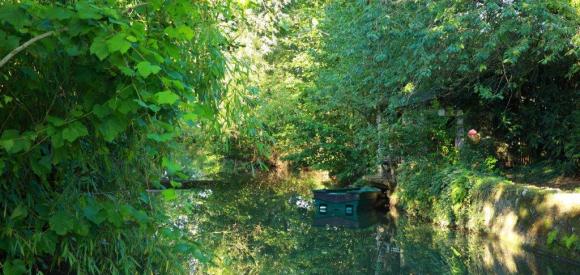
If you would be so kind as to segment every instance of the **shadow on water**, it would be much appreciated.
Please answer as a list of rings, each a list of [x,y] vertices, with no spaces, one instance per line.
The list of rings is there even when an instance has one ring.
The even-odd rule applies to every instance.
[[[195,267],[197,273],[221,274],[380,274],[577,274],[580,268],[578,264],[535,253],[483,236],[439,229],[424,223],[403,217],[395,218],[387,212],[369,212],[358,215],[353,219],[342,219],[315,216],[310,187],[299,182],[286,181],[275,185],[260,185],[228,184],[181,192],[177,205],[174,205],[176,222],[188,228],[213,258],[213,263]]]

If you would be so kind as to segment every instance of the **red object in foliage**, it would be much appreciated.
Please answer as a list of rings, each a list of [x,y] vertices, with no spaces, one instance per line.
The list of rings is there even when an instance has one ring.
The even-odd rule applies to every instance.
[[[470,129],[468,133],[468,138],[475,144],[479,143],[480,139],[480,136],[475,129]]]

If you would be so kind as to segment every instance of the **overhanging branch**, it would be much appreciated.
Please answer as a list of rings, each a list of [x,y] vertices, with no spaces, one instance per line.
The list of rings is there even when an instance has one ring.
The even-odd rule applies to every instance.
[[[12,58],[20,52],[28,47],[34,43],[49,36],[53,35],[59,32],[66,30],[66,28],[63,29],[54,31],[50,31],[36,36],[27,41],[23,44],[13,50],[9,53],[1,60],[0,61],[0,68],[1,68]]]

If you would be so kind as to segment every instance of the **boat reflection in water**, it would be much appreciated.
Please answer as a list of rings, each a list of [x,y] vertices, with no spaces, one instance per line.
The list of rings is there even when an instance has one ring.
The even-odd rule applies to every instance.
[[[329,214],[323,213],[322,214],[317,211],[315,215],[313,225],[319,227],[331,226],[332,227],[357,228],[365,228],[379,223],[385,214],[386,213],[372,210],[367,211],[369,212],[355,212],[349,215],[345,214],[327,213]]]
[[[388,217],[388,213],[380,210],[386,210],[386,195],[379,189],[371,187],[364,187],[362,188],[339,189],[329,190],[314,190],[314,201],[315,211],[313,225],[317,227],[336,227],[356,229],[362,229],[375,225],[376,233],[373,234],[376,241],[376,258],[374,261],[374,268],[375,274],[389,273],[390,274],[398,274],[401,270],[401,266],[402,250],[398,247],[394,238],[396,235],[396,224]]]
[[[386,195],[380,189],[372,187],[364,187],[360,188],[331,189],[313,190],[314,196],[315,215],[314,226],[335,226],[353,228],[363,228],[376,223],[380,220],[380,212],[373,211],[376,209],[384,209],[386,205]]]
[[[402,249],[398,246],[394,237],[396,236],[396,224],[389,216],[388,212],[370,208],[364,208],[357,211],[350,211],[348,202],[343,205],[334,203],[329,209],[328,200],[315,200],[315,212],[313,224],[315,227],[359,229],[363,229],[375,226],[375,233],[372,234],[376,241],[374,250],[376,251],[373,262],[373,269],[375,274],[399,274],[401,270]]]

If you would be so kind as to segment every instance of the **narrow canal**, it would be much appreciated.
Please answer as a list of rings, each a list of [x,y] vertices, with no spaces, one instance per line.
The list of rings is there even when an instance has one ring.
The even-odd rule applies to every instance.
[[[394,214],[380,211],[360,218],[360,225],[349,228],[316,222],[314,215],[311,189],[316,187],[311,183],[295,180],[288,180],[277,183],[255,183],[249,184],[235,183],[202,187],[189,191],[181,191],[178,199],[170,205],[175,225],[187,229],[200,244],[211,262],[205,263],[194,261],[189,265],[194,274],[580,274],[580,266],[576,263],[532,251],[487,237],[436,228],[429,224]]]

